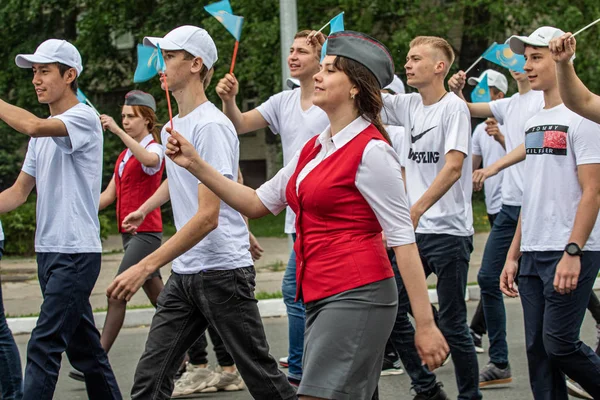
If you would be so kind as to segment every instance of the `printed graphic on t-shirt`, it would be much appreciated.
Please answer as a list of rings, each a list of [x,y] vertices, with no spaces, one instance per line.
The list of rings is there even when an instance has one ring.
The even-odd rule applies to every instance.
[[[547,154],[565,156],[567,155],[567,134],[569,127],[564,125],[544,125],[540,126],[533,126],[526,131],[525,145],[526,147],[526,154],[531,155],[536,155]]]

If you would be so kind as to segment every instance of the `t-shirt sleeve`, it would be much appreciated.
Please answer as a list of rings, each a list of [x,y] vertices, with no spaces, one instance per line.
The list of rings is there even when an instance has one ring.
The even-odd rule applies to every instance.
[[[387,125],[406,126],[407,121],[405,121],[406,111],[410,104],[410,94],[400,94],[394,95],[383,93],[382,98],[384,104],[381,113],[382,122]]]
[[[280,134],[281,124],[280,118],[281,114],[280,110],[282,98],[282,93],[277,94],[272,96],[266,101],[257,107],[256,109],[263,117],[268,124],[271,130],[275,134]]]
[[[445,154],[452,150],[456,150],[468,155],[469,153],[469,140],[471,135],[470,118],[468,114],[461,110],[456,110],[448,115],[445,121],[444,129],[445,139]]]
[[[62,121],[67,129],[68,136],[62,137],[51,137],[60,150],[67,154],[71,154],[82,149],[92,140],[96,140],[101,137],[102,132],[99,119],[91,109],[87,110],[85,105],[80,105],[71,108],[64,113],[53,117]]]
[[[256,194],[265,206],[272,214],[276,215],[285,209],[288,203],[287,202],[286,191],[289,180],[296,170],[301,150],[300,148],[296,153],[291,161],[278,172],[273,178],[266,182],[257,189]]]
[[[36,152],[35,150],[36,138],[31,138],[28,143],[28,147],[24,162],[23,161],[22,171],[35,178],[36,176]]]
[[[572,138],[572,146],[575,156],[577,165],[593,164],[600,163],[600,125],[586,119],[583,119],[573,133]]]
[[[407,196],[405,192],[398,156],[392,148],[384,142],[372,140],[366,147],[356,175],[356,186],[373,211],[386,236],[388,246],[392,247],[415,243],[415,235],[410,216]]]
[[[481,140],[483,129],[482,125],[478,125],[475,129],[472,139],[472,154],[475,155],[481,156],[482,154],[481,144]]]
[[[152,143],[146,147],[146,150],[159,156],[159,163],[154,167],[149,167],[142,165],[142,170],[148,175],[153,175],[160,171],[162,164],[164,160],[164,153],[163,146],[157,143]]]
[[[499,100],[491,101],[489,104],[491,110],[494,117],[500,125],[506,125],[506,120],[505,120],[509,104],[510,104],[511,98],[504,98]]]
[[[238,167],[234,165],[237,148],[234,147],[231,138],[232,132],[224,125],[217,123],[208,123],[194,132],[193,143],[195,148],[201,157],[221,174],[233,180],[234,170]]]

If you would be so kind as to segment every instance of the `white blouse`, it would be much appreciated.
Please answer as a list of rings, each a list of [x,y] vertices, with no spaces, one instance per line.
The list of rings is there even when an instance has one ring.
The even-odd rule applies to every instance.
[[[415,243],[415,236],[412,224],[398,156],[391,146],[383,140],[371,139],[364,150],[362,159],[357,171],[355,182],[357,188],[372,209],[378,220],[387,239],[388,246],[392,247]],[[363,118],[359,117],[348,125],[335,136],[331,137],[330,125],[318,137],[314,147],[321,143],[321,149],[315,158],[309,162],[299,174],[296,185],[296,190],[303,179],[325,159],[347,144],[371,124]],[[288,164],[283,168],[270,180],[257,189],[256,193],[266,208],[276,215],[286,208],[287,203],[286,188],[289,180],[296,170],[301,150],[299,150]]]

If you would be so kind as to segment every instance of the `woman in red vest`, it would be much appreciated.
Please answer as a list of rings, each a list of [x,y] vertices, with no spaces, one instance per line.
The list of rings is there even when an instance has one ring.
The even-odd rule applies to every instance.
[[[228,204],[250,218],[279,213],[289,204],[296,213],[296,238],[298,297],[305,301],[307,318],[303,366],[305,371],[297,394],[303,399],[371,399],[380,375],[384,349],[396,316],[398,294],[381,236],[384,231],[389,246],[394,250],[410,299],[416,322],[415,344],[423,361],[432,369],[442,364],[448,352],[448,346],[435,324],[429,301],[423,268],[418,254],[398,157],[392,148],[380,118],[382,108],[381,89],[391,83],[393,76],[393,61],[386,47],[374,39],[359,32],[343,31],[329,35],[326,56],[322,61],[321,71],[314,76],[315,88],[314,103],[328,114],[330,125],[323,133],[309,140],[295,158],[272,179],[255,191],[225,178],[199,157],[191,144],[174,130],[167,144],[167,154],[174,162],[187,169]],[[122,290],[126,290],[130,282],[122,282]]]
[[[113,177],[105,190],[101,193],[99,209],[102,210],[111,204],[116,200],[116,213],[125,252],[117,274],[120,274],[160,247],[162,240],[162,219],[159,207],[147,215],[135,235],[125,233],[121,227],[124,217],[136,210],[156,191],[161,184],[164,166],[164,149],[159,143],[160,131],[155,113],[156,105],[152,95],[135,89],[126,94],[122,112],[123,130],[109,115],[101,115],[102,126],[105,130],[109,130],[120,138],[127,148],[120,154],[116,162]],[[101,343],[106,353],[110,350],[122,326],[126,311],[126,301],[109,298],[107,315],[101,337]],[[143,288],[151,303],[156,306],[157,298],[163,287],[163,282],[159,270],[148,277],[144,284]],[[84,380],[83,374],[73,369],[70,374],[73,379]]]

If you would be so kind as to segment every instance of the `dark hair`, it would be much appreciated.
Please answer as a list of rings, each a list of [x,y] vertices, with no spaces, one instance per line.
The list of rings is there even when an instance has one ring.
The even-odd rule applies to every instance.
[[[54,63],[58,68],[61,77],[64,77],[65,73],[70,69],[74,68],[62,63],[57,62],[55,63]],[[78,88],[77,75],[76,78],[71,82],[70,87],[73,92],[76,93]]]
[[[500,93],[505,93],[503,92],[499,89],[493,86],[490,86],[489,88],[492,93],[497,96]]]
[[[200,73],[200,79],[204,84],[204,82],[209,70],[205,64],[203,63]],[[184,55],[184,59],[187,60],[192,60],[196,57],[195,56],[188,52],[184,50],[182,50]]]
[[[351,59],[337,55],[332,66],[346,74],[352,83],[356,86],[359,91],[354,100],[354,104],[360,115],[364,117],[372,123],[379,131],[387,142],[391,145],[391,141],[382,121],[380,114],[383,107],[383,102],[380,85],[376,77],[363,65]]]
[[[131,107],[135,116],[143,118],[148,120],[147,128],[152,135],[154,139],[157,143],[160,143],[160,126],[157,122],[157,118],[155,113],[150,107],[137,105],[133,105],[129,107]]]

